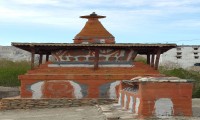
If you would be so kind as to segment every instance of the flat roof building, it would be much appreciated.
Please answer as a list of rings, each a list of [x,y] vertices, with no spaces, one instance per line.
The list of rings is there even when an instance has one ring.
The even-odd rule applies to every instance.
[[[200,45],[180,45],[175,48],[171,49],[170,50],[166,52],[161,55],[161,62],[160,60],[161,65],[170,66],[171,64],[171,67],[177,67],[186,68],[199,67],[200,65]]]

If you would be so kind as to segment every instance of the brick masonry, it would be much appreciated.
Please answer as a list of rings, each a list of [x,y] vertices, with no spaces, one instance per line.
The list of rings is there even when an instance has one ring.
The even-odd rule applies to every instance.
[[[82,67],[49,67],[47,66],[52,63],[48,63],[40,65],[37,69],[28,71],[28,73],[24,75],[20,75],[19,78],[21,82],[21,98],[31,98],[35,99],[42,98],[78,98],[76,99],[85,98],[117,98],[119,85],[121,80],[129,80],[134,77],[139,76],[161,76],[158,71],[155,70],[148,65],[141,63],[134,63],[134,67],[114,67],[100,68],[96,70],[92,68]]]
[[[140,117],[146,117],[155,116],[161,118],[171,116],[191,116],[192,114],[192,83],[188,82],[185,80],[179,81],[181,80],[174,80],[173,82],[170,80],[166,80],[162,81],[162,77],[161,80],[154,81],[143,81],[133,82],[132,86],[130,88],[130,83],[129,85],[124,83],[120,86],[120,92],[119,103],[122,107],[123,108],[130,111],[135,114],[136,114]],[[144,78],[140,78],[142,79],[144,80]]]

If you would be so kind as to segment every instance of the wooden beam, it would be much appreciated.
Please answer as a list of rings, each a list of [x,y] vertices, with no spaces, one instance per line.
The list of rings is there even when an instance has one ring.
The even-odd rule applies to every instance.
[[[40,54],[39,61],[39,65],[43,64],[42,63],[43,58],[43,54],[40,53],[39,56]]]
[[[150,54],[148,52],[147,57],[147,64],[150,65]]]
[[[98,69],[99,57],[99,49],[95,49],[95,53],[94,66],[94,70]]]
[[[151,57],[151,64],[150,62],[151,67],[154,67],[154,61],[155,57],[154,59],[155,55],[156,54],[152,54]]]
[[[155,64],[154,69],[157,70],[159,65],[159,62],[161,51],[160,47],[157,51]]]
[[[31,69],[34,69],[34,65],[35,55],[35,50],[33,45],[31,48]]]

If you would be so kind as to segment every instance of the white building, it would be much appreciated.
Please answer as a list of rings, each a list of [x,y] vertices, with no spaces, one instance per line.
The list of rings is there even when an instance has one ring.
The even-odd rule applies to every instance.
[[[21,49],[11,46],[0,46],[0,59],[5,59],[13,61],[30,61],[31,59],[31,53]],[[39,60],[39,56],[37,53],[35,56],[35,63],[38,64]],[[49,59],[50,61],[54,59],[53,58],[50,54]],[[44,61],[46,56],[44,54],[43,58],[43,62]]]
[[[175,47],[177,48],[170,49],[170,50],[166,52],[161,55],[161,59],[160,64],[163,65],[172,67],[176,67],[189,68],[195,66],[200,66],[200,45],[183,45],[179,46]]]

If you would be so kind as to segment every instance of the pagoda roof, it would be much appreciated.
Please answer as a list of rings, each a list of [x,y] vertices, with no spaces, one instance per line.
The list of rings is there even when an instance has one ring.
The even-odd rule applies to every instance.
[[[132,49],[137,51],[139,55],[140,54],[156,54],[157,49],[161,49],[161,54],[164,52],[168,51],[168,50],[177,46],[176,44],[159,44],[161,43],[155,44],[151,44],[133,43],[124,43],[106,44],[83,44],[65,43],[28,43],[12,42],[12,46],[14,46],[18,48],[23,49],[23,50],[31,52],[34,48],[36,54],[42,53],[43,54],[49,54],[53,51],[60,50],[77,49]]]

